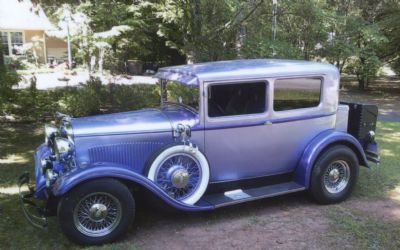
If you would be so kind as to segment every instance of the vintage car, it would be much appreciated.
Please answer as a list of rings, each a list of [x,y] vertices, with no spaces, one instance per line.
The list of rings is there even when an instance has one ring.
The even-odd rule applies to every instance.
[[[34,225],[45,228],[48,216],[57,215],[61,229],[71,240],[81,244],[101,244],[113,241],[126,231],[133,222],[135,213],[135,196],[142,194],[153,195],[171,207],[184,211],[204,211],[258,199],[307,190],[316,201],[323,204],[341,202],[349,196],[355,184],[359,170],[359,165],[368,167],[368,161],[379,163],[377,145],[374,139],[378,111],[376,106],[351,103],[339,103],[339,73],[336,67],[329,64],[303,61],[258,59],[225,61],[161,68],[155,76],[159,79],[161,104],[159,108],[77,118],[58,113],[59,125],[45,125],[45,141],[35,152],[36,187],[29,185],[29,176],[26,172],[19,178],[20,186],[29,186],[20,190],[21,203],[26,217]]]

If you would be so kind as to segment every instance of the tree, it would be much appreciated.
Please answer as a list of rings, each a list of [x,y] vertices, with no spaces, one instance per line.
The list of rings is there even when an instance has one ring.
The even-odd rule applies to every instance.
[[[383,8],[382,12],[377,17],[379,24],[383,33],[387,38],[388,40],[384,47],[380,47],[380,56],[384,61],[388,62],[397,73],[400,74],[400,2],[395,0],[387,1]]]

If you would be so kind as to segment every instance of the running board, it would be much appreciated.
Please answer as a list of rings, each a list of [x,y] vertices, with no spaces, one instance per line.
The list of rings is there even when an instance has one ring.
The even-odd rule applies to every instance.
[[[301,191],[306,189],[300,185],[295,182],[287,182],[283,183],[265,186],[255,188],[243,189],[239,189],[228,191],[223,193],[209,194],[204,196],[201,200],[215,206],[215,208],[231,205],[254,200],[286,194]]]

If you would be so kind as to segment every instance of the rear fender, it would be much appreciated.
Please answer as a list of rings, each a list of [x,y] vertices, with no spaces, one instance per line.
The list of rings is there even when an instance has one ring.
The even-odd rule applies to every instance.
[[[140,185],[154,194],[169,205],[177,209],[185,211],[199,211],[210,210],[214,208],[214,206],[206,204],[200,206],[196,205],[188,205],[172,198],[168,195],[152,181],[144,176],[134,172],[126,166],[112,163],[96,163],[84,168],[78,169],[67,174],[58,179],[54,185],[52,190],[54,195],[59,197],[63,195],[73,188],[77,186],[81,183],[100,178],[114,178],[123,180]]]
[[[296,182],[308,188],[310,184],[310,180],[313,166],[319,155],[332,146],[340,144],[345,145],[352,149],[357,156],[359,161],[359,164],[368,167],[367,159],[363,149],[361,145],[358,140],[351,135],[347,133],[339,131],[333,130],[329,130],[322,132],[313,139],[307,146],[304,151],[297,167],[295,171],[295,178]]]

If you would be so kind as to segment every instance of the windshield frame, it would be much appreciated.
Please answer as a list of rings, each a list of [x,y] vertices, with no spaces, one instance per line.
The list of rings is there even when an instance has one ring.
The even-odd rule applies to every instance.
[[[168,100],[167,84],[169,81],[172,82],[176,83],[189,88],[197,88],[199,93],[200,93],[200,86],[198,86],[188,85],[182,82],[174,80],[162,79],[160,77],[159,81],[160,87],[160,105],[161,107],[165,107],[167,105],[173,105],[185,108],[197,114],[201,113],[200,112],[200,107],[201,103],[200,94],[197,95],[197,104],[198,108],[197,109],[193,107],[182,102],[183,103],[171,101]]]

